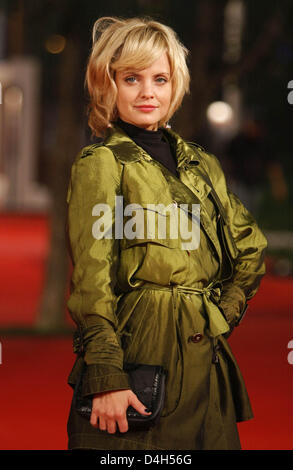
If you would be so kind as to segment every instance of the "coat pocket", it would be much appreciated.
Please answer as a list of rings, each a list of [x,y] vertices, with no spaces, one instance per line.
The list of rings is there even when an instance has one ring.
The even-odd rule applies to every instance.
[[[158,210],[156,206],[152,209],[150,205],[134,205],[132,211],[135,211],[135,216],[130,219],[124,221],[124,237],[121,241],[121,248],[124,249],[145,243],[152,243],[164,246],[170,248],[180,248],[181,244],[177,220],[178,214],[174,207],[171,211]]]
[[[121,286],[126,289],[125,279],[130,286],[136,287],[136,280],[150,282],[161,285],[169,285],[172,281],[181,284],[185,282],[189,267],[190,260],[188,254],[176,229],[170,232],[170,228],[172,224],[172,216],[142,207],[136,211],[140,214],[140,226],[148,223],[149,230],[136,229],[136,234],[141,235],[141,238],[135,237],[125,237],[120,240],[120,265],[118,275]],[[160,217],[164,218],[164,222],[162,226],[158,228]],[[149,219],[155,221],[154,225],[147,221]],[[129,234],[126,225],[126,235]]]

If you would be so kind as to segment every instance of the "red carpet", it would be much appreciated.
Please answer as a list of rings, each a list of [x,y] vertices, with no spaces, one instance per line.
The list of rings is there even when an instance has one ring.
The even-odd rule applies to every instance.
[[[74,358],[71,349],[71,339],[50,338],[44,339],[33,337],[23,337],[21,338],[2,338],[2,364],[0,368],[1,385],[0,394],[0,414],[1,418],[0,435],[0,449],[11,450],[66,449],[67,444],[66,437],[66,422],[71,395],[71,389],[66,383],[66,379]]]
[[[49,224],[46,216],[34,215],[29,216],[27,215],[0,214],[0,273],[1,278],[0,293],[0,326],[24,325],[31,326],[34,321],[38,307],[38,303],[44,280],[44,270],[48,252],[48,240]]]
[[[243,449],[293,449],[293,366],[288,363],[288,342],[293,339],[293,322],[292,318],[293,302],[293,279],[280,279],[266,275],[258,295],[250,303],[250,307],[242,324],[234,332],[229,341],[243,373],[251,400],[255,416],[253,420],[239,424],[239,428]],[[42,338],[29,336],[17,337],[1,335],[2,359],[0,366],[0,414],[1,418],[0,435],[0,449],[12,450],[17,449],[67,449],[66,423],[72,389],[65,383],[74,359],[70,338]],[[43,284],[45,263],[48,251],[48,223],[46,217],[34,216],[29,217],[1,214],[0,219],[0,327],[15,326],[32,326],[35,320]]]

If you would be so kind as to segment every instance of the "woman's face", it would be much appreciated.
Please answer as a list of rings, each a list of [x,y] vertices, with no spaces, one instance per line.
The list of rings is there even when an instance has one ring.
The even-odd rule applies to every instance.
[[[170,67],[168,58],[166,52],[148,67],[142,70],[128,69],[116,72],[115,80],[118,92],[117,99],[117,107],[119,116],[122,120],[147,130],[157,130],[159,121],[166,116],[170,106],[172,90],[170,76]]]

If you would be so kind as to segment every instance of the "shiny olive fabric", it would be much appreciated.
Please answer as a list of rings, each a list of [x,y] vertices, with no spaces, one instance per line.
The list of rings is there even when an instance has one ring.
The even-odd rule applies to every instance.
[[[238,323],[246,307],[246,301],[255,294],[265,270],[263,259],[266,241],[254,220],[237,198],[227,190],[224,176],[218,160],[198,146],[184,142],[177,134],[167,128],[164,132],[176,154],[179,179],[134,143],[117,125],[113,127],[103,145],[88,146],[79,153],[73,165],[68,190],[68,232],[74,269],[68,308],[78,327],[75,346],[78,357],[67,381],[73,386],[80,372],[83,360],[87,365],[87,372],[83,386],[84,396],[104,391],[129,388],[128,376],[123,370],[123,361],[128,362],[163,365],[168,371],[165,406],[159,424],[149,431],[110,434],[93,428],[71,408],[68,424],[69,448],[121,449],[235,449],[240,448],[236,422],[252,418],[252,413],[245,385],[236,361],[224,336]],[[182,237],[172,238],[168,232],[165,239],[159,238],[156,230],[152,235],[145,233],[143,238],[115,238],[115,196],[123,196],[124,207],[129,204],[137,203],[146,218],[150,204],[179,207],[183,204],[189,204],[189,218],[192,204],[200,204],[200,243],[198,248],[193,250],[182,249]],[[107,204],[112,211],[112,218],[105,221],[106,238],[98,239],[93,236],[93,223],[99,219],[93,209],[97,203]],[[130,217],[125,216],[123,220],[124,225]]]

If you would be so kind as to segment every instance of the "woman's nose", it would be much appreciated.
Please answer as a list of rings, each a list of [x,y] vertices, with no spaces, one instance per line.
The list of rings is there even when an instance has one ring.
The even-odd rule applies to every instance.
[[[143,83],[142,81],[140,93],[142,97],[149,98],[150,98],[154,97],[154,93],[152,83],[148,82],[149,81],[144,81]]]

